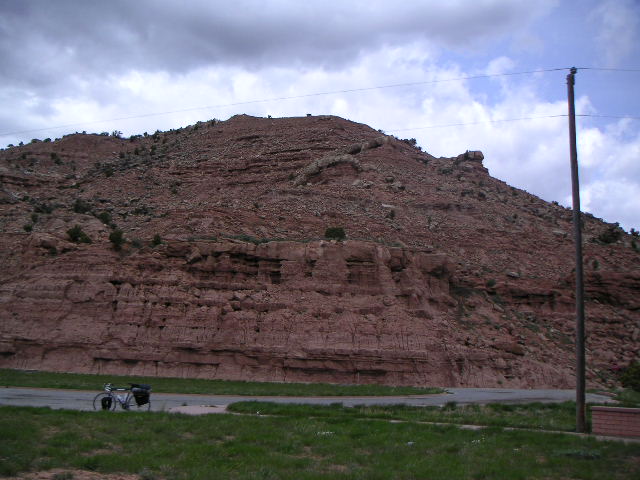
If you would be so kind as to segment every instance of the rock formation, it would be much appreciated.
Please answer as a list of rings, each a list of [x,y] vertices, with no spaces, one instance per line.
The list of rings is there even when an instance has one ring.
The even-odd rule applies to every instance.
[[[0,367],[49,370],[280,381],[309,381],[457,386],[568,387],[573,386],[573,263],[570,211],[490,177],[480,152],[470,150],[454,158],[434,158],[413,144],[333,116],[264,119],[238,115],[225,122],[212,121],[177,130],[123,139],[106,135],[75,134],[0,151]],[[640,349],[640,284],[638,239],[587,214],[584,219],[587,314],[588,382],[592,385],[613,384],[612,366],[628,364]],[[343,227],[347,235],[345,242],[322,238],[328,227]],[[113,234],[122,230],[125,242],[117,251]],[[69,231],[76,226],[86,237],[71,237]]]

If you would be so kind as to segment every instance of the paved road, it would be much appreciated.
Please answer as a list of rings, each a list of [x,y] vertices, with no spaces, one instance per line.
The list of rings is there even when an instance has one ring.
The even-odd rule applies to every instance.
[[[533,390],[448,388],[446,394],[384,397],[278,397],[256,396],[204,395],[153,393],[151,398],[153,411],[165,411],[171,408],[184,405],[211,405],[224,406],[235,402],[251,400],[290,403],[323,404],[340,403],[346,406],[404,404],[418,406],[441,406],[448,402],[456,402],[461,405],[466,404],[480,404],[493,402],[512,403],[543,402],[559,402],[575,399],[575,390]],[[99,392],[89,391],[0,387],[0,405],[29,406],[45,406],[58,409],[91,410],[93,397]],[[610,401],[609,397],[601,395],[587,394],[587,402],[599,403]]]

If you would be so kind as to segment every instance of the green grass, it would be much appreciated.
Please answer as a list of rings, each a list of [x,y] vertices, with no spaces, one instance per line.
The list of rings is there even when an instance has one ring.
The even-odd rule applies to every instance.
[[[371,418],[351,418],[339,413],[325,417],[208,415],[200,417],[162,413],[116,415],[105,412],[81,412],[19,407],[0,407],[0,476],[15,475],[24,471],[39,471],[57,468],[138,474],[140,478],[175,479],[339,479],[444,479],[448,480],[465,479],[631,479],[640,476],[640,445],[605,442],[569,435],[519,431],[503,431],[496,427],[474,432],[447,426],[431,426],[414,422],[397,423]]]
[[[640,408],[640,392],[629,389],[623,389],[616,392],[615,399],[620,402],[619,406],[624,407],[631,407]]]
[[[127,386],[127,382],[151,384],[154,392],[234,395],[295,396],[367,396],[422,395],[444,392],[439,388],[395,387],[376,385],[339,385],[316,383],[309,384],[291,383],[254,382],[175,378],[82,374],[3,369],[0,369],[0,386],[50,388],[92,390],[100,390],[105,382]]]
[[[304,418],[370,418],[416,422],[429,422],[536,429],[571,432],[575,431],[576,413],[575,402],[553,403],[497,404],[457,406],[453,403],[446,404],[443,408],[399,405],[345,407],[338,403],[326,406],[295,404],[281,404],[251,401],[232,404],[228,408],[231,412],[250,414],[258,412],[262,415],[280,415]],[[590,424],[590,412],[588,408],[588,420]]]

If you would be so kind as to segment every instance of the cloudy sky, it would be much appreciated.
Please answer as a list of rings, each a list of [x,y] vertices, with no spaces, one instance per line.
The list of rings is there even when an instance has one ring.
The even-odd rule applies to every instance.
[[[578,121],[582,208],[610,222],[618,222],[627,230],[640,227],[640,70],[640,57],[640,2],[636,0],[305,0],[135,0],[1,0],[0,5],[0,146],[79,131],[96,132],[119,130],[128,135],[180,127],[211,118],[226,119],[237,113],[265,116],[303,116],[308,113],[338,115],[403,138],[416,138],[423,149],[436,156],[452,156],[468,150],[482,150],[491,175],[548,200],[571,206],[565,69],[572,66],[580,68],[576,76],[576,102]]]

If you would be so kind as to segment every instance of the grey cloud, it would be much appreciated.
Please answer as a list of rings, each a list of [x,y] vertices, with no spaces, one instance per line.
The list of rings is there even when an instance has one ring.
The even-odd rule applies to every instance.
[[[99,77],[132,69],[178,73],[209,65],[241,66],[248,69],[282,65],[319,66],[329,69],[339,68],[362,53],[382,46],[422,41],[448,48],[465,48],[499,36],[518,25],[523,25],[544,8],[536,10],[524,1],[482,0],[471,3],[464,1],[438,2],[400,2],[396,4],[381,1],[325,2],[286,0],[265,3],[260,1],[213,2],[209,1],[176,2],[147,0],[100,2],[81,2],[68,0],[23,2],[14,0],[5,0],[0,7],[0,54],[4,64],[0,78],[5,83],[40,89],[46,86],[54,91],[69,86],[71,72],[78,78]]]

